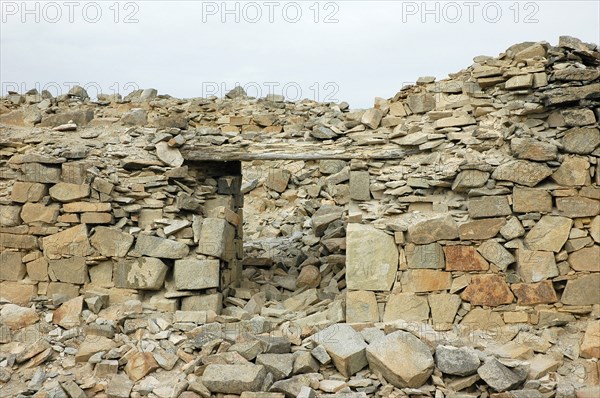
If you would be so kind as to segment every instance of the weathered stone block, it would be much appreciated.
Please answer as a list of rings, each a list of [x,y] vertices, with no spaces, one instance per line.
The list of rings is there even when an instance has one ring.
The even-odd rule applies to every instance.
[[[406,245],[405,250],[408,266],[408,268],[423,269],[443,269],[445,264],[444,252],[441,245],[437,243],[432,243],[427,245],[418,245],[410,244]]]
[[[506,249],[502,245],[495,241],[490,241],[485,242],[477,248],[477,251],[487,260],[495,264],[499,268],[504,271],[508,266],[516,261],[513,255]]]
[[[460,192],[468,191],[469,189],[474,188],[482,187],[487,181],[491,173],[478,170],[472,170],[464,170],[459,173],[455,179],[452,185],[452,190]]]
[[[26,182],[51,183],[59,183],[61,175],[61,169],[56,167],[43,165],[39,163],[26,163],[21,165],[21,170],[23,174],[22,180]]]
[[[517,298],[517,305],[526,305],[547,304],[557,302],[558,298],[551,281],[548,280],[537,283],[525,284],[513,284],[511,288]]]
[[[64,255],[68,255],[84,257],[92,253],[92,248],[89,242],[87,234],[87,228],[85,224],[81,224],[52,235],[42,238],[44,255],[50,259],[57,259]]]
[[[446,290],[451,289],[452,281],[451,273],[442,271],[422,269],[414,269],[402,272],[401,280],[402,290],[404,292],[413,292],[417,293],[422,292],[428,292]]]
[[[509,304],[513,302],[514,296],[504,278],[499,275],[473,275],[470,283],[464,291],[461,296],[462,299],[468,301],[473,305],[483,305],[493,307],[505,304]]]
[[[284,192],[287,188],[288,183],[291,176],[290,172],[284,169],[269,169],[268,175],[265,184],[268,188],[280,193]]]
[[[351,199],[360,201],[371,200],[370,187],[370,177],[368,171],[351,171],[350,174],[349,185],[350,195]]]
[[[178,290],[189,290],[215,288],[220,286],[220,261],[215,259],[200,260],[192,257],[193,258],[186,258],[175,261],[174,272],[175,285]]]
[[[502,227],[506,224],[506,220],[503,218],[492,218],[488,219],[482,219],[471,221],[459,225],[459,235],[461,240],[483,240],[492,238],[496,236]]]
[[[49,261],[49,274],[51,279],[60,281],[61,282],[76,284],[85,284],[87,277],[87,268],[85,258],[78,256],[74,256],[70,258]]]
[[[20,225],[21,221],[19,214],[22,208],[19,206],[8,206],[2,205],[0,208],[0,227],[8,227]]]
[[[353,224],[348,224],[346,240],[346,279],[348,288],[355,290],[390,290],[395,279],[398,267],[398,251],[393,237],[369,225]]]
[[[380,316],[375,293],[371,291],[350,291],[346,293],[346,322],[349,323],[372,322],[379,322]]]
[[[446,258],[446,271],[463,271],[467,272],[474,271],[486,271],[489,269],[489,265],[485,259],[477,252],[473,246],[468,246],[457,245],[453,246],[448,246],[444,247],[444,250]]]
[[[199,253],[216,257],[229,261],[235,257],[236,255],[233,244],[235,236],[235,228],[224,219],[216,218],[205,218],[202,223],[202,228],[200,234],[200,238],[196,252]]]
[[[600,286],[600,273],[594,273],[586,275],[581,275],[572,279],[568,280],[564,291],[561,298],[561,303],[569,305],[585,305],[600,304],[600,289],[597,288]]]
[[[423,221],[410,226],[408,230],[410,241],[416,244],[426,244],[435,242],[441,240],[451,240],[459,237],[459,230],[458,225],[450,215],[446,216]]]
[[[513,214],[506,196],[485,196],[478,198],[469,200],[469,215],[473,218],[480,218],[504,216]]]
[[[556,205],[561,215],[571,218],[586,217],[593,217],[600,214],[600,201],[588,198],[580,197],[564,197],[556,199]]]
[[[222,293],[213,293],[215,294],[198,295],[190,296],[182,298],[181,309],[183,311],[212,311],[216,313],[216,314],[220,314],[223,307],[222,300]]]
[[[565,217],[545,215],[541,218],[525,237],[524,242],[531,249],[538,250],[551,251],[556,253],[559,252],[568,238],[573,221],[570,219]]]
[[[95,228],[95,234],[89,239],[92,245],[101,255],[111,257],[122,257],[126,256],[134,241],[134,237],[130,234],[122,232],[118,229],[107,227],[102,227],[100,226]]]
[[[177,259],[185,257],[189,252],[189,248],[185,243],[177,241],[143,234],[139,234],[137,238],[134,250],[144,256],[171,259]]]
[[[32,202],[36,202],[41,200],[44,196],[48,194],[48,189],[46,185],[38,183],[17,181],[13,184],[11,195],[11,201],[19,203]]]
[[[586,247],[576,251],[569,254],[568,261],[571,267],[572,268],[577,271],[600,272],[600,245],[594,245],[590,247]]]
[[[265,367],[261,365],[247,364],[222,365],[220,364],[211,364],[206,367],[202,377],[202,382],[212,393],[237,394],[241,394],[245,391],[260,391],[264,380],[267,374]]]
[[[409,322],[415,321],[418,322],[426,321],[429,316],[429,306],[426,296],[419,296],[413,293],[392,293],[389,297],[388,301],[385,307],[385,311],[383,317],[383,322],[389,322],[397,320],[401,320]]]
[[[410,333],[403,331],[396,331],[371,343],[367,349],[367,356],[370,368],[381,373],[386,380],[398,388],[417,388],[422,386],[432,374],[434,367],[433,357],[428,347],[416,337]]]
[[[168,268],[159,258],[142,257],[141,258],[130,260],[120,260],[115,263],[114,272],[114,282],[116,287],[121,288],[126,288],[146,290],[160,290],[163,286]]]
[[[332,359],[335,366],[340,373],[346,377],[349,377],[364,368],[367,364],[366,352],[365,351],[367,345],[360,334],[349,325],[345,324],[335,324],[311,336],[311,339],[314,343],[323,345]]]
[[[561,165],[552,175],[552,179],[559,184],[563,186],[580,186],[590,184],[590,178],[589,171],[590,163],[585,158],[575,157],[565,157]]]
[[[50,224],[55,222],[59,214],[60,206],[57,204],[53,204],[46,206],[40,203],[25,203],[22,208],[21,213],[21,218],[24,223],[46,223]]]
[[[552,198],[549,192],[542,189],[528,188],[515,186],[513,190],[513,210],[518,213],[540,212],[547,213],[552,211]]]
[[[497,180],[511,181],[518,184],[530,187],[533,187],[552,174],[552,170],[544,164],[522,160],[516,160],[510,162],[504,163],[497,167],[495,171],[492,173],[492,177]]]
[[[0,253],[0,280],[16,281],[20,281],[24,277],[26,272],[26,268],[22,260],[23,254],[19,252],[9,251],[4,251]]]
[[[566,132],[562,139],[563,148],[566,152],[583,155],[591,153],[600,143],[600,130],[597,128],[592,128],[576,127],[566,131]]]
[[[52,198],[56,201],[63,202],[70,202],[82,199],[88,197],[90,193],[90,188],[89,184],[76,184],[61,182],[56,184],[49,189],[49,193]]]
[[[519,249],[517,252],[517,272],[524,282],[529,283],[537,282],[558,276],[558,269],[555,262],[554,254],[550,252],[540,251],[532,251],[524,249]]]
[[[462,302],[460,296],[455,294],[442,293],[438,294],[431,294],[427,296],[429,304],[433,326],[435,330],[447,330],[451,328],[458,310]]]

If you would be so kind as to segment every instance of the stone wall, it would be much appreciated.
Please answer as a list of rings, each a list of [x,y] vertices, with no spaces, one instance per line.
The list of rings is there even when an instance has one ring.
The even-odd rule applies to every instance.
[[[225,98],[176,99],[148,88],[124,97],[103,95],[92,101],[81,87],[55,98],[46,92],[12,93],[2,99],[0,122],[2,126],[0,177],[2,212],[1,297],[23,305],[46,297],[56,303],[83,294],[89,307],[98,310],[109,303],[140,297],[152,308],[170,312],[177,309],[219,312],[226,296],[249,297],[260,286],[250,277],[273,260],[282,266],[271,282],[287,296],[299,288],[321,287],[330,298],[345,297],[345,320],[353,323],[400,320],[425,321],[444,331],[459,323],[482,328],[509,323],[557,325],[600,313],[600,171],[599,154],[600,59],[596,47],[564,36],[557,47],[544,43],[520,43],[497,57],[476,57],[472,65],[440,82],[426,76],[389,99],[377,98],[371,110],[353,110],[345,103],[288,102],[276,96],[254,99],[235,89]],[[261,204],[246,222],[250,235],[244,260],[242,221],[243,196]],[[324,325],[332,320],[325,317],[311,320]]]

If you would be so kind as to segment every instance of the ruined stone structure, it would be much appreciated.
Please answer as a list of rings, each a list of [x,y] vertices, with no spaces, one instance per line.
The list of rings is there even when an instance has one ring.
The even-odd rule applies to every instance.
[[[252,329],[253,335],[272,334],[311,351],[304,367],[296,364],[303,355],[290,356],[296,377],[333,365],[348,384],[316,382],[322,392],[352,391],[387,396],[422,387],[418,396],[452,396],[451,392],[471,389],[516,390],[527,380],[548,379],[528,385],[524,396],[571,396],[598,392],[600,345],[600,236],[600,55],[597,47],[563,36],[558,46],[541,43],[518,43],[496,58],[477,56],[471,66],[441,81],[425,76],[390,99],[377,98],[372,109],[352,111],[346,103],[287,102],[276,95],[254,100],[237,88],[223,98],[176,99],[151,89],[90,99],[80,86],[56,98],[44,92],[10,93],[0,104],[0,295],[7,303],[0,312],[1,343],[19,352],[18,333],[28,328],[88,328],[77,344],[76,362],[86,363],[95,353],[116,349],[109,339],[98,349],[92,349],[98,317],[117,321],[120,332],[141,339],[147,317],[166,317],[173,328],[193,340],[215,321]],[[293,396],[301,392],[298,383],[315,388],[313,379],[294,379],[263,355],[293,355],[268,349],[252,354],[257,339],[234,343],[247,364],[232,358],[205,363],[197,383],[188,381],[182,392],[239,394],[267,389]],[[123,366],[128,376],[113,382],[129,394],[134,383],[159,367],[170,371],[178,360],[191,366],[195,359],[184,356],[204,345],[178,347],[179,341],[150,358],[139,347],[124,361],[103,357],[94,362],[98,377],[110,375]],[[452,336],[464,336],[493,356],[481,364],[478,355],[447,346]],[[38,365],[52,357],[52,348],[44,344],[26,359]],[[387,384],[355,381],[366,366]],[[25,308],[33,305],[53,315],[41,320]],[[174,362],[170,368],[155,357],[164,350]],[[397,361],[401,356],[411,357],[412,369]],[[62,390],[81,388],[61,381]],[[559,367],[565,380],[555,379]],[[578,350],[566,353],[566,345]]]

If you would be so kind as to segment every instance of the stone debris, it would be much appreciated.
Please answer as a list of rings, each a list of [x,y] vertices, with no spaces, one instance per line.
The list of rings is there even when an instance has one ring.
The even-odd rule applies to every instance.
[[[597,397],[600,386],[600,128],[600,55],[597,47],[563,35],[557,45],[527,42],[516,44],[497,57],[475,57],[471,65],[441,81],[425,76],[388,99],[377,98],[372,109],[351,109],[347,103],[290,102],[278,95],[252,99],[239,86],[224,97],[177,99],[148,88],[124,96],[99,94],[96,102],[79,86],[57,99],[47,92],[10,93],[0,100],[0,396],[15,397],[178,397],[182,398],[383,397]]]

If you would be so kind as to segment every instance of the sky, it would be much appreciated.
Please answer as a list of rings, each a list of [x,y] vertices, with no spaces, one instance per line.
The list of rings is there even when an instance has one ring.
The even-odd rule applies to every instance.
[[[352,1],[158,1],[12,1],[0,0],[0,79],[2,96],[9,91],[24,92],[33,88],[46,89],[55,95],[65,93],[75,84],[85,87],[93,98],[98,93],[125,95],[137,88],[156,88],[159,93],[181,98],[223,96],[237,85],[244,87],[248,94],[257,97],[273,94],[283,95],[289,100],[311,99],[320,101],[347,102],[354,108],[371,108],[375,97],[391,98],[404,85],[414,83],[419,76],[434,76],[440,79],[471,65],[476,55],[496,56],[513,44],[525,41],[545,41],[556,45],[560,35],[575,36],[587,42],[600,43],[600,1]]]

